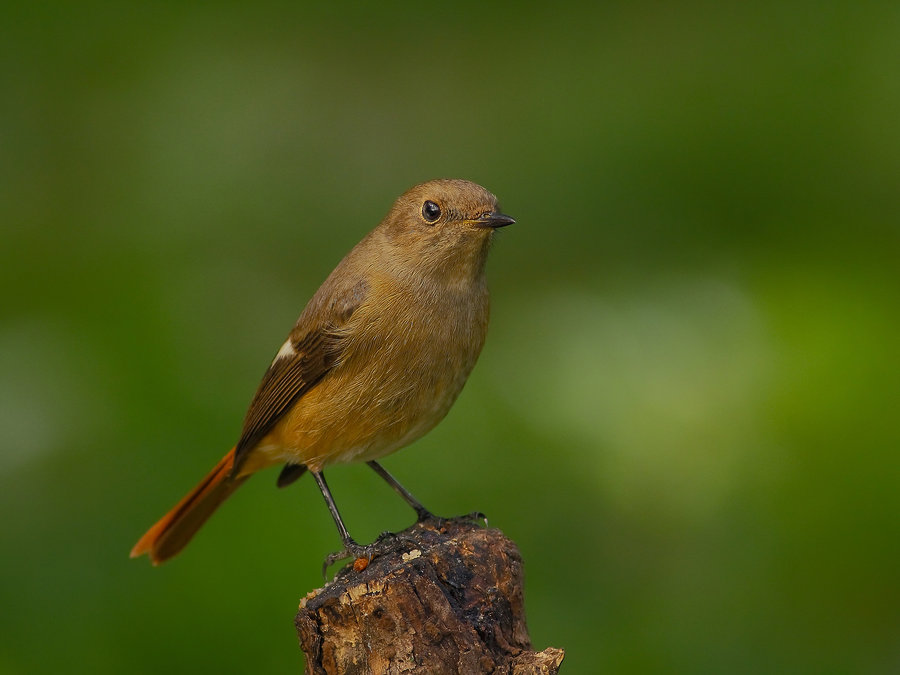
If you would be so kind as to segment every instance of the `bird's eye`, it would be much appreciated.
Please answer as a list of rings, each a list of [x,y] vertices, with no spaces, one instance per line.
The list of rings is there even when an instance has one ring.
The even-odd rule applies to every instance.
[[[422,212],[423,218],[430,223],[435,223],[441,215],[441,210],[438,204],[430,200],[428,200],[423,203]]]

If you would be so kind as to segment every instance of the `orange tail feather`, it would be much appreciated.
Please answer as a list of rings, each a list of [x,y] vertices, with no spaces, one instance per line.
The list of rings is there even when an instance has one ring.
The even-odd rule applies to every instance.
[[[183,548],[211,515],[248,477],[231,478],[231,472],[234,461],[234,449],[228,452],[202,481],[144,534],[129,553],[133,559],[147,552],[153,565],[157,565],[174,556]]]

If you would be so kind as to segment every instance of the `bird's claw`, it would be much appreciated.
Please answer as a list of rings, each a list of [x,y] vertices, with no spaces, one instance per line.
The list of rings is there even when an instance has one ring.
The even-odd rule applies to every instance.
[[[364,559],[369,563],[376,553],[375,544],[382,539],[380,538],[374,543],[366,546],[351,542],[347,543],[344,549],[332,553],[327,556],[323,562],[322,571],[323,578],[327,580],[327,569],[335,563],[349,558],[360,559]]]
[[[428,512],[424,514],[419,514],[419,518],[417,522],[422,523],[430,521],[434,522],[439,528],[446,523],[459,522],[474,522],[483,521],[485,527],[488,527],[488,520],[486,515],[478,510],[467,514],[449,517],[442,517]]]
[[[330,554],[323,560],[322,573],[324,579],[328,579],[327,572],[328,568],[339,561],[354,558],[357,562],[357,571],[363,570],[374,557],[392,549],[400,542],[415,546],[419,544],[416,540],[401,533],[384,531],[369,545],[360,545],[353,541],[347,542],[344,549]],[[431,513],[423,510],[419,515],[417,522],[421,524],[431,523],[439,529],[447,523],[458,522],[474,522],[483,521],[485,527],[489,526],[486,514],[479,511],[475,511],[468,514],[446,518]]]
[[[375,541],[367,545],[362,545],[352,542],[346,544],[344,549],[330,554],[324,559],[322,570],[323,576],[327,581],[327,569],[332,565],[342,560],[353,558],[356,562],[355,567],[359,572],[366,568],[373,558],[394,549],[398,541],[416,543],[401,534],[385,531],[378,536]]]

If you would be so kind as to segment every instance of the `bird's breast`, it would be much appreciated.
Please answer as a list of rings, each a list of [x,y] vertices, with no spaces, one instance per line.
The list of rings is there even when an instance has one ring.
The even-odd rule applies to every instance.
[[[373,284],[372,294],[341,331],[342,351],[336,367],[299,401],[266,441],[274,449],[280,448],[287,460],[303,462],[315,470],[330,464],[377,459],[418,439],[444,418],[463,387],[484,343],[488,319],[488,296],[483,284],[467,293],[445,292],[434,288],[411,290]]]

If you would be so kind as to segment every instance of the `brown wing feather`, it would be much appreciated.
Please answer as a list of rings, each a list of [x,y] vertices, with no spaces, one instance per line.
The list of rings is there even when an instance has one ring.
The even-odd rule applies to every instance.
[[[325,313],[328,318],[325,324],[311,330],[304,330],[306,311],[291,333],[290,338],[294,351],[293,355],[279,358],[266,371],[246,415],[241,436],[236,446],[233,474],[237,472],[252,448],[268,433],[295,402],[319,382],[339,361],[343,347],[340,327],[348,321],[355,310],[365,299],[367,286],[362,282],[342,293],[336,293],[325,306]]]
[[[307,468],[305,465],[297,464],[286,464],[282,470],[276,482],[277,487],[282,488],[288,486],[302,476],[306,472]]]

